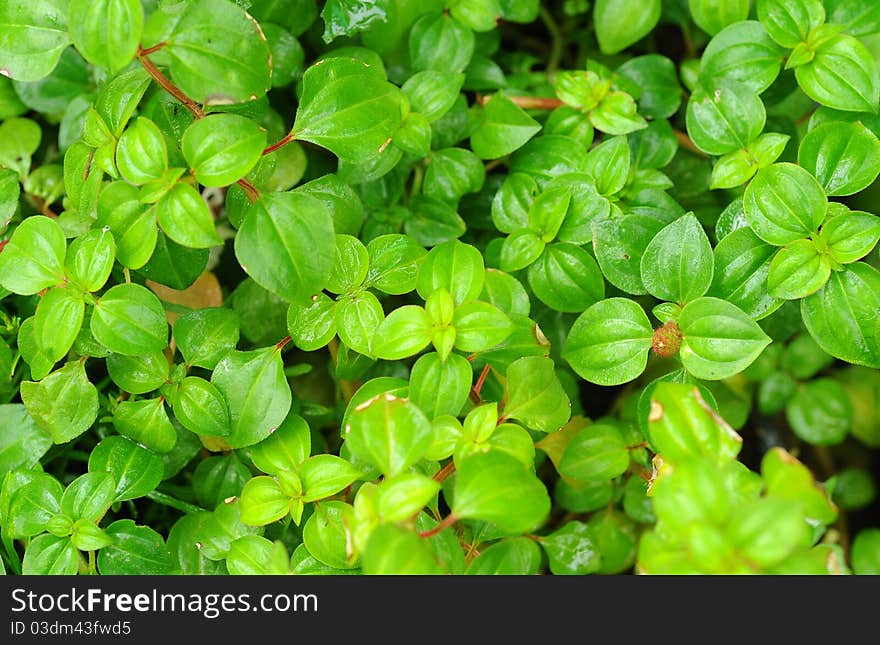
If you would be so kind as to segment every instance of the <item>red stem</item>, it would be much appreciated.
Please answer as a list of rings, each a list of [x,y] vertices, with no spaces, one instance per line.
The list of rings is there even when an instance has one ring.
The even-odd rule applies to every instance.
[[[262,152],[263,156],[267,155],[282,147],[295,140],[295,136],[292,130],[291,132],[286,135],[279,141],[265,148]]]
[[[163,41],[155,45],[146,49],[141,49],[139,53],[142,56],[147,56],[158,51],[166,46],[168,44],[164,41]]]
[[[184,105],[193,115],[197,119],[203,118],[205,114],[201,107],[168,79],[148,58],[147,54],[152,48],[145,50],[139,48],[137,56],[139,61],[152,78],[165,90]]]
[[[245,179],[239,179],[237,183],[245,192],[250,203],[254,202],[260,198],[260,194],[257,188]]]
[[[433,476],[434,480],[441,483],[453,473],[456,469],[454,461],[450,461],[439,471]]]
[[[287,336],[276,344],[276,351],[280,351],[282,349],[290,342],[291,342],[292,338],[289,334],[288,336]]]
[[[459,518],[452,513],[450,513],[431,530],[419,533],[419,537],[424,538],[429,538],[440,533],[444,529],[455,523]]]

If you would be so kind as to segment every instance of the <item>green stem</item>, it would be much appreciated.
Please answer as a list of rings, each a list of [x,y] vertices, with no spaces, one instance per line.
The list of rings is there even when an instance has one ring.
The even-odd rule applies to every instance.
[[[2,540],[3,545],[7,556],[6,558],[10,568],[15,575],[21,575],[21,561],[18,553],[15,547],[13,540],[4,534]]]
[[[90,550],[88,553],[88,575],[97,575],[96,558],[96,551]]]
[[[170,495],[154,490],[147,494],[146,497],[156,502],[176,509],[188,514],[202,512],[206,510],[200,507],[178,499]]]
[[[546,8],[541,6],[539,12],[539,16],[551,38],[551,48],[545,70],[550,80],[554,76],[562,57],[563,51],[563,38],[560,30],[554,18]]]

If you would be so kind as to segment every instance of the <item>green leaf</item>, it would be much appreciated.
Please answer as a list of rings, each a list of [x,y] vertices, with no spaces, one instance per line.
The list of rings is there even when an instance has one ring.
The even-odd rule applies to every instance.
[[[409,204],[410,212],[404,223],[404,230],[406,234],[420,245],[429,246],[434,246],[457,238],[464,234],[467,229],[467,225],[452,205],[437,198],[420,195],[411,200]]]
[[[771,341],[759,326],[736,306],[726,301],[711,297],[703,297],[690,302],[683,308],[678,321],[683,337],[680,354],[684,368],[695,377],[706,380],[715,380],[727,378],[742,371],[751,364]]]
[[[336,334],[336,304],[325,292],[313,296],[309,304],[291,303],[288,309],[287,320],[287,327],[295,345],[304,351],[312,351],[325,347]]]
[[[880,238],[880,218],[874,215],[860,211],[851,212],[832,218],[823,225],[820,234],[820,240],[826,244],[831,257],[836,261],[842,264],[848,264],[864,257],[874,248]]]
[[[485,179],[485,167],[478,157],[470,150],[463,148],[445,148],[433,152],[424,177],[423,191],[425,195],[455,204],[463,195],[479,191],[483,186]]]
[[[558,465],[558,469],[561,475],[583,481],[610,480],[624,473],[630,465],[629,452],[622,434],[616,426],[608,423],[594,423],[580,430],[574,435],[566,448]]]
[[[717,464],[726,463],[739,453],[743,439],[706,403],[696,386],[681,383],[659,382],[653,392],[651,398],[651,409],[648,419],[649,437],[653,446],[664,460],[676,465],[683,464],[695,457],[705,457]]]
[[[667,57],[656,54],[649,54],[628,59],[617,69],[617,74],[638,86],[642,92],[637,98],[640,114],[657,119],[665,119],[671,116],[677,111],[681,101],[682,93],[675,64]]]
[[[31,167],[31,157],[37,150],[40,144],[42,136],[41,128],[35,121],[25,118],[11,118],[3,121],[0,126],[0,165],[8,168],[17,171],[21,178],[25,178]]]
[[[547,555],[551,572],[555,575],[585,575],[598,572],[601,565],[601,555],[592,529],[588,524],[576,521],[570,521],[557,530],[541,539],[540,543]]]
[[[818,292],[801,300],[801,313],[805,325],[810,334],[824,351],[847,362],[876,368],[880,367],[880,337],[877,332],[876,313],[880,307],[880,272],[867,264],[859,262],[848,265],[843,271],[833,272],[827,283]]]
[[[141,37],[143,25],[144,12],[139,0],[102,0],[95,2],[88,0],[71,0],[69,11],[69,31],[74,44],[83,57],[94,65],[108,69],[112,74],[127,66],[135,56]]]
[[[298,474],[302,481],[302,501],[306,503],[326,498],[344,489],[361,477],[362,472],[346,460],[334,455],[324,454],[311,456],[299,465]]]
[[[336,248],[334,265],[329,277],[326,288],[330,291],[338,294],[347,293],[355,290],[363,283],[368,273],[369,255],[367,248],[354,236],[337,234],[335,240]]]
[[[682,305],[704,295],[711,285],[714,274],[714,256],[708,237],[698,219],[692,214],[688,214],[669,224],[656,235],[646,248],[641,259],[641,278],[648,292],[662,300],[676,302]]]
[[[402,522],[417,514],[423,508],[430,503],[440,489],[440,483],[432,478],[416,473],[407,473],[390,479],[384,480],[377,490],[377,509],[380,517],[386,522]]]
[[[502,245],[500,255],[500,266],[503,271],[514,272],[528,267],[540,257],[545,250],[546,244],[538,232],[530,228],[523,228],[515,231],[505,239]]]
[[[116,156],[116,163],[119,170],[125,179],[134,184],[144,184],[153,180],[161,179],[168,168],[168,153],[165,139],[160,129],[151,120],[139,116],[122,134],[117,145]]]
[[[173,572],[172,559],[161,535],[147,526],[136,525],[134,521],[129,519],[122,519],[114,522],[106,528],[106,532],[113,540],[112,544],[100,550],[97,561],[98,569],[102,575],[167,575]]]
[[[206,186],[224,186],[232,184],[247,175],[260,159],[267,142],[266,131],[251,119],[235,114],[213,114],[193,122],[184,132],[180,143],[182,152],[199,183]]]
[[[708,154],[721,155],[745,148],[760,134],[764,127],[766,119],[766,113],[762,100],[747,87],[739,83],[727,81],[719,81],[716,88],[710,90],[699,88],[694,91],[688,104],[686,117],[688,133],[696,146]]]
[[[11,489],[8,507],[4,509],[3,532],[13,538],[30,537],[45,531],[50,520],[60,512],[60,502],[63,492],[60,483],[52,477],[43,473],[35,473],[32,479],[16,482],[20,485]],[[11,477],[4,481],[12,483]]]
[[[74,361],[66,364],[39,382],[22,381],[20,388],[21,397],[30,415],[40,427],[50,433],[56,444],[65,443],[77,437],[91,427],[98,415],[98,391],[88,378],[82,361]]]
[[[253,526],[263,526],[284,518],[290,511],[291,499],[283,490],[275,478],[263,476],[251,478],[245,485],[240,496],[242,509],[241,516],[241,522]]]
[[[466,573],[470,575],[534,575],[538,573],[542,561],[541,550],[535,541],[525,537],[516,537],[496,541],[486,549],[480,551],[480,555],[469,562]]]
[[[66,488],[61,499],[61,511],[75,521],[81,519],[98,522],[108,510],[113,502],[116,489],[116,483],[110,472],[89,472],[74,479]]]
[[[452,512],[456,517],[491,522],[504,534],[512,535],[525,533],[537,529],[546,519],[551,507],[550,499],[545,487],[537,477],[513,457],[496,451],[471,455],[457,463],[453,497]],[[510,504],[510,500],[518,500],[514,506]]]
[[[546,305],[558,311],[575,313],[580,312],[603,298],[605,293],[605,286],[602,274],[596,262],[591,255],[578,246],[565,243],[550,244],[538,259],[528,269],[528,282],[537,297]]]
[[[290,573],[290,563],[286,549],[280,541],[272,542],[260,535],[245,535],[233,541],[230,545],[230,549],[225,563],[231,575],[278,575]]]
[[[370,535],[362,556],[364,573],[368,575],[437,575],[443,572],[426,540],[420,539],[416,533],[391,525],[385,525],[376,528]]]
[[[335,240],[331,215],[325,206],[314,197],[296,193],[265,193],[250,208],[246,218],[235,238],[235,251],[238,261],[258,284],[289,301],[303,300],[320,291],[329,277],[335,254]]]
[[[861,191],[871,185],[880,173],[880,140],[861,123],[850,123],[835,121],[821,124],[811,130],[801,141],[798,151],[798,164],[817,177],[826,194],[830,196],[842,196],[851,195]]]
[[[852,426],[853,410],[846,391],[841,384],[831,378],[818,378],[802,385],[785,407],[786,418],[792,430],[798,438],[812,445],[833,445],[841,443],[847,436]]]
[[[630,95],[621,91],[613,91],[606,96],[595,109],[590,112],[589,119],[596,130],[612,135],[626,135],[645,128],[648,124],[643,117],[639,115],[636,103]]]
[[[154,490],[163,479],[163,463],[162,458],[125,437],[109,436],[100,441],[89,456],[88,467],[90,472],[109,472],[116,484],[114,502],[129,500],[141,497]]]
[[[284,373],[280,349],[276,346],[248,351],[230,351],[216,366],[211,377],[211,383],[217,387],[226,399],[230,414],[231,432],[225,439],[232,448],[239,448],[257,443],[271,434],[287,416],[291,403],[291,390]]]
[[[67,252],[65,267],[68,278],[75,285],[85,291],[94,292],[102,288],[108,280],[114,263],[116,248],[115,241],[108,227],[100,229],[93,229],[78,237],[72,242]]]
[[[688,6],[695,23],[712,37],[729,25],[747,19],[750,7],[750,0],[688,0]]]
[[[748,226],[734,230],[723,238],[716,246],[714,252],[714,261],[715,269],[713,281],[707,295],[714,296],[734,304],[755,321],[767,316],[781,306],[782,301],[768,293],[767,280],[772,260],[778,248],[765,242],[755,235]]]
[[[122,401],[116,407],[112,420],[114,426],[120,434],[158,453],[167,453],[171,451],[177,442],[177,434],[168,417],[163,397],[131,401]]]
[[[373,356],[371,345],[377,329],[384,319],[384,313],[378,299],[370,291],[361,291],[353,295],[342,298],[337,302],[335,323],[340,340],[351,349],[366,356]]]
[[[855,36],[863,36],[880,31],[880,7],[872,3],[861,0],[824,0],[828,23],[845,25],[847,32]]]
[[[418,353],[430,343],[432,334],[431,324],[423,308],[412,304],[397,308],[384,319],[376,330],[372,348],[373,353],[379,358],[387,360],[398,360]]]
[[[39,0],[35,2],[21,3],[4,3],[0,9],[0,57],[3,61],[4,75],[19,81],[36,81],[49,75],[58,63],[59,59],[71,40],[68,30],[68,0]]]
[[[7,472],[20,468],[27,469],[35,466],[52,445],[52,439],[35,421],[29,414],[25,406],[20,403],[0,405],[0,473],[5,476]]]
[[[158,223],[164,233],[172,240],[185,247],[195,249],[221,245],[223,241],[216,232],[213,215],[197,190],[188,184],[177,183],[160,199],[155,208]]]
[[[825,10],[820,0],[757,0],[757,16],[770,35],[779,45],[790,49],[807,40],[810,32],[825,22]]]
[[[327,207],[331,214],[336,233],[357,235],[361,229],[365,216],[363,204],[355,191],[335,174],[328,174],[297,187],[295,192],[315,197]]]
[[[388,393],[381,393],[357,406],[349,416],[343,430],[346,445],[354,455],[376,466],[389,478],[403,472],[422,458],[432,443],[432,432],[430,422],[416,405],[407,399],[402,399]]]
[[[480,352],[491,348],[499,344],[509,337],[513,330],[512,324],[506,315],[494,305],[478,301],[463,303],[455,309],[452,321],[456,333],[454,346],[458,349],[465,352]]]
[[[235,311],[224,307],[210,307],[185,312],[176,320],[172,329],[173,338],[187,364],[212,370],[228,351],[235,348],[239,340],[239,316]]]
[[[193,474],[193,489],[196,499],[201,506],[211,508],[232,496],[238,495],[247,481],[253,476],[250,468],[241,461],[236,454],[231,453],[227,455],[210,457],[199,462]]]
[[[789,163],[778,163],[760,170],[746,188],[744,199],[745,218],[757,236],[768,243],[781,246],[807,236],[818,228],[825,218],[828,205],[823,189],[811,174],[799,166]]]
[[[592,305],[579,316],[572,326],[562,352],[563,357],[577,374],[588,381],[602,385],[618,385],[634,379],[644,371],[653,336],[653,330],[645,312],[636,302],[625,298],[609,298]]]
[[[613,195],[621,191],[625,186],[631,167],[630,153],[626,137],[618,136],[607,139],[590,151],[584,165],[584,172],[593,177],[599,194],[605,196]]]
[[[474,247],[456,240],[451,241],[433,247],[424,258],[418,271],[417,284],[417,292],[425,301],[433,293],[440,289],[445,289],[451,294],[456,305],[476,299],[482,290],[485,272],[482,254]]]
[[[854,539],[852,545],[851,556],[853,572],[858,575],[877,575],[880,570],[880,529],[872,528],[868,528],[860,530]]]
[[[512,173],[507,176],[493,199],[491,212],[493,224],[501,232],[510,234],[520,229],[527,227],[529,223],[528,214],[539,191],[537,184],[530,175],[522,173]]]
[[[80,553],[68,538],[45,534],[37,537],[31,541],[26,550],[22,564],[22,575],[62,575],[71,576],[76,574],[80,563]]]
[[[328,0],[321,11],[321,17],[324,22],[324,30],[322,38],[326,44],[341,36],[350,36],[367,29],[373,24],[388,20],[387,11],[381,3],[370,2],[362,0]]]
[[[42,354],[53,363],[65,357],[72,346],[81,328],[84,316],[85,306],[81,293],[69,288],[56,287],[49,290],[40,300],[34,316],[34,339]]]
[[[409,37],[409,51],[414,71],[423,71],[427,70],[458,73],[464,71],[474,52],[474,36],[472,31],[450,16],[439,13],[423,15],[412,27]]]
[[[568,422],[571,412],[571,403],[555,372],[554,362],[548,358],[536,356],[524,356],[511,363],[507,369],[507,402],[504,409],[505,417],[518,420],[530,428],[544,432],[553,432]]]
[[[129,356],[113,353],[108,356],[106,361],[109,374],[114,383],[127,392],[134,394],[143,394],[157,389],[165,383],[170,373],[169,361],[161,350],[157,350],[136,356]]]
[[[740,84],[748,90],[757,94],[764,92],[771,86],[779,74],[786,51],[774,42],[760,23],[754,20],[747,20],[731,24],[714,36],[706,47],[700,60],[699,78],[702,83],[714,89],[715,86],[723,87],[731,82]]]
[[[328,149],[342,159],[357,161],[376,157],[384,150],[402,122],[405,97],[397,87],[370,71],[362,62],[343,57],[334,57],[322,60],[308,69],[303,78],[303,93],[296,113],[293,131],[297,139],[311,142]]]
[[[116,256],[120,264],[130,269],[140,269],[150,260],[156,246],[158,231],[154,210],[139,201],[137,188],[123,181],[118,181],[110,184],[102,190],[98,199],[98,214],[97,223],[102,226],[107,226],[113,234],[116,245]]]
[[[594,8],[593,19],[600,50],[605,55],[615,54],[636,43],[653,30],[661,15],[661,0],[597,0]]]
[[[802,239],[793,242],[778,251],[771,262],[766,285],[771,295],[777,298],[792,300],[803,298],[817,291],[826,283],[831,273],[831,266],[828,256],[820,254],[812,240]]]
[[[809,545],[810,530],[798,507],[782,500],[767,498],[754,501],[750,504],[743,506],[735,512],[728,527],[728,534],[739,552],[751,562],[759,566],[771,566],[784,560],[796,547]]]
[[[470,141],[472,149],[477,156],[483,159],[493,159],[505,156],[518,149],[540,130],[540,125],[525,112],[502,93],[495,93],[484,105],[479,123],[472,133]]]
[[[813,60],[796,68],[795,73],[799,86],[809,97],[823,105],[840,110],[876,113],[880,102],[880,74],[875,61],[869,50],[856,38],[843,34],[839,34],[817,45]]]
[[[413,364],[410,376],[409,395],[411,400],[431,419],[445,415],[458,416],[467,401],[473,377],[473,371],[470,363],[459,354],[452,353],[442,361],[436,351],[422,356]]]
[[[218,388],[210,382],[195,376],[187,376],[180,382],[179,387],[173,398],[173,409],[176,417],[184,427],[196,434],[210,437],[225,436],[229,435],[231,429],[229,412],[225,398]]]
[[[171,78],[183,93],[199,103],[217,104],[240,103],[262,97],[271,86],[270,50],[257,22],[239,6],[228,0],[199,0],[186,6],[183,15],[165,40],[167,44],[163,51],[169,55]]]
[[[24,295],[32,295],[63,280],[66,243],[64,234],[57,222],[47,217],[33,216],[23,220],[17,227],[0,255],[0,285],[12,292]]]
[[[425,70],[414,74],[408,78],[401,88],[409,101],[411,110],[422,115],[431,123],[435,122],[450,110],[458,97],[465,78],[464,74],[441,70]]]
[[[350,551],[351,539],[348,526],[350,527],[352,510],[351,506],[340,501],[329,501],[315,506],[315,511],[309,518],[303,528],[303,542],[311,555],[319,561],[335,570],[343,570],[353,568],[354,555]]]
[[[425,249],[406,235],[394,234],[377,236],[368,242],[369,267],[364,286],[371,286],[385,293],[396,295],[407,293],[415,289],[420,265],[426,254]]]
[[[249,454],[254,463],[261,471],[273,475],[285,470],[294,472],[304,460],[309,456],[311,448],[311,438],[309,426],[303,418],[296,414],[289,414],[279,427],[269,437],[249,448]]]
[[[168,344],[168,327],[164,310],[160,301],[149,289],[136,284],[119,284],[109,289],[95,304],[90,323],[91,330],[97,340],[111,351],[130,356],[148,353],[163,349]]]

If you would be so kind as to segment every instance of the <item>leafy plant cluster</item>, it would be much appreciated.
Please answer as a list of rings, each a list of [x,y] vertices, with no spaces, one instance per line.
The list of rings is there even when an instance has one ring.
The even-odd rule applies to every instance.
[[[43,0],[0,3],[0,339],[0,528],[3,570],[18,574],[364,574],[879,573],[880,524],[874,514],[880,428],[880,219],[874,214],[880,170],[880,4],[870,0],[330,0]]]

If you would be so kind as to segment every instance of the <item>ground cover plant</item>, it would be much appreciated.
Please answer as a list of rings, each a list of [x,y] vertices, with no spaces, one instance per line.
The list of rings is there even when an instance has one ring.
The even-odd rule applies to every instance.
[[[872,0],[272,0],[0,0],[0,529],[3,571],[12,574],[427,574],[880,573],[880,516],[876,496],[880,434],[880,221],[878,211],[880,5]]]

